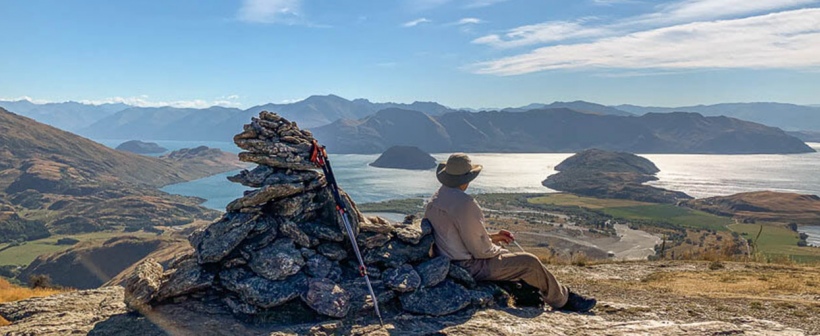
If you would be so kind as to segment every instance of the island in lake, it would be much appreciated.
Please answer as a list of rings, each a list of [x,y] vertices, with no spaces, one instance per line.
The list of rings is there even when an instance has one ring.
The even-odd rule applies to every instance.
[[[370,166],[382,168],[411,169],[409,170],[424,170],[431,169],[437,166],[436,160],[429,154],[414,146],[393,146],[388,149],[375,161],[370,164]]]
[[[137,140],[132,140],[123,143],[116,147],[117,150],[130,152],[138,154],[157,154],[166,152],[168,150],[166,148],[162,147],[155,143],[149,142],[145,142]]]

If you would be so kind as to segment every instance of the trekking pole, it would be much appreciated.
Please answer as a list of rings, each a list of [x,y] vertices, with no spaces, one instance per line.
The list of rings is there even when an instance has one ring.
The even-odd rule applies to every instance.
[[[322,169],[326,177],[328,186],[336,204],[336,209],[343,221],[347,234],[359,263],[359,269],[360,275],[364,278],[373,302],[376,314],[379,320],[381,326],[384,326],[378,303],[378,299],[375,294],[367,272],[367,268],[363,260],[361,253],[357,244],[356,236],[350,223],[348,215],[347,208],[340,195],[337,183],[335,179],[325,147],[319,145],[317,140],[313,140],[313,147],[310,160]]]

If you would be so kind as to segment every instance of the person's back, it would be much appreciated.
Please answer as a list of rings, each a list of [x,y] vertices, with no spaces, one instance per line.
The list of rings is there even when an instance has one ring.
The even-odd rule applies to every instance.
[[[473,165],[468,156],[462,153],[457,153],[450,156],[447,163],[439,164],[436,175],[442,186],[430,199],[425,210],[425,217],[432,224],[435,241],[435,253],[449,258],[456,264],[467,269],[476,280],[503,281],[522,281],[539,289],[544,302],[556,309],[585,312],[593,308],[596,303],[595,299],[584,297],[570,291],[567,287],[560,284],[554,277],[540,262],[537,257],[529,253],[511,253],[495,243],[510,243],[515,239],[509,231],[502,230],[494,234],[489,234],[484,225],[484,216],[477,202],[464,192],[472,180],[476,178],[482,169],[481,165]]]

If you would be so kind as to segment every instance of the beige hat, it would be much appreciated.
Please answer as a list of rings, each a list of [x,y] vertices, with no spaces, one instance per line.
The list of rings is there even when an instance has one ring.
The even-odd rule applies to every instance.
[[[475,179],[481,171],[483,167],[480,165],[473,165],[469,157],[463,153],[455,153],[450,156],[446,163],[439,163],[436,174],[439,181],[444,185],[450,187],[458,187]]]

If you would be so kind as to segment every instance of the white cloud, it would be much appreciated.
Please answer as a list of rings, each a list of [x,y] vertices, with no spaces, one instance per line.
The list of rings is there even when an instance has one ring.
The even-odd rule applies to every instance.
[[[483,22],[481,19],[469,17],[467,18],[463,18],[456,22],[454,23],[457,25],[458,25],[479,24]]]
[[[655,6],[655,12],[625,18],[612,22],[603,24],[595,18],[586,18],[574,21],[551,21],[514,28],[502,34],[493,34],[484,36],[471,41],[476,44],[484,44],[499,48],[510,48],[572,40],[620,36],[634,32],[686,23],[711,21],[719,19],[734,18],[792,8],[805,5],[820,3],[819,0],[678,0]],[[626,0],[593,0],[598,3],[622,2]]]
[[[301,6],[301,0],[243,0],[237,15],[239,19],[247,22],[262,23],[272,23],[295,24],[302,21]]]
[[[514,75],[554,69],[578,69],[582,68],[680,70],[685,69],[742,68],[786,68],[797,69],[820,68],[820,8],[809,8],[728,20],[690,23],[642,31],[621,36],[602,38],[592,42],[551,46],[540,48],[528,53],[473,65],[472,70],[478,74]]]
[[[45,104],[51,102],[49,101],[40,99],[36,99],[28,96],[20,96],[16,98],[0,98],[0,101],[12,102],[17,101],[27,101],[36,104]]]
[[[425,18],[418,18],[420,19],[412,20],[401,25],[404,27],[414,27],[420,24],[427,23],[431,22],[432,21]]]

